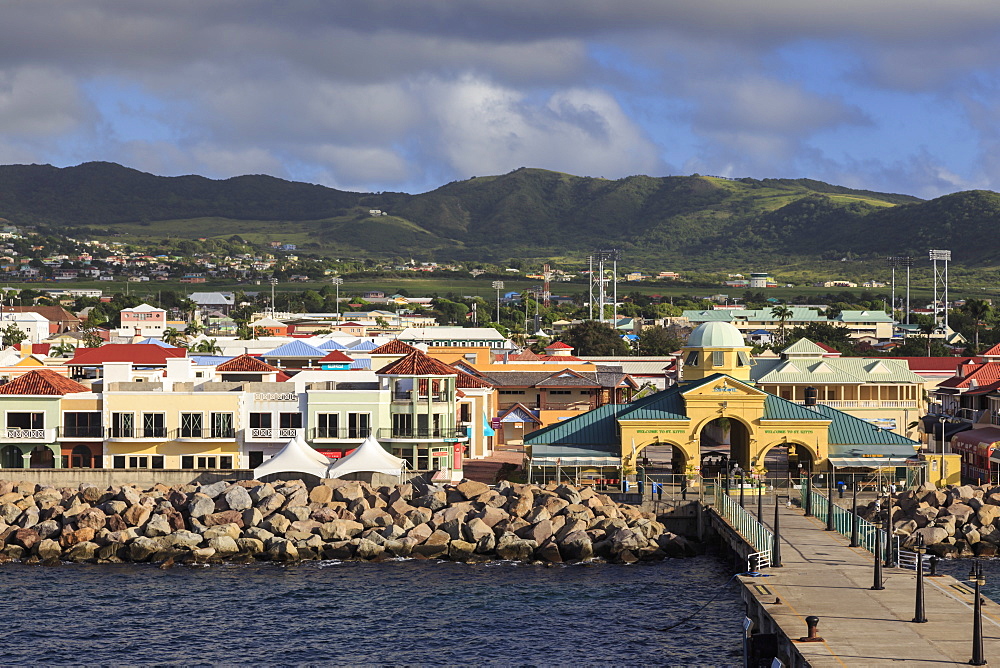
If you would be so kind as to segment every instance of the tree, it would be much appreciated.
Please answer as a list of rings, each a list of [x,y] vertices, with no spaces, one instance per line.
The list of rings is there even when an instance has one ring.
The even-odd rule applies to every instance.
[[[589,320],[569,328],[563,333],[561,340],[565,343],[574,347],[576,355],[591,356],[627,355],[629,351],[628,346],[621,338],[616,331],[601,322]]]
[[[175,328],[169,326],[163,333],[162,340],[169,345],[174,346],[178,346],[182,342],[183,334]]]
[[[100,335],[96,327],[95,327],[89,325],[81,328],[80,332],[83,333],[82,346],[88,348],[96,348],[102,346],[105,340]]]
[[[222,349],[218,345],[216,339],[205,339],[195,344],[190,350],[195,353],[200,353],[212,355],[221,353]]]
[[[70,356],[75,352],[76,348],[74,345],[68,342],[62,342],[50,348],[49,355],[51,357],[65,358]]]
[[[5,328],[0,331],[0,335],[2,335],[2,344],[4,348],[9,347],[16,347],[28,337],[23,331],[19,329],[15,323],[11,323]]]
[[[961,309],[973,319],[974,333],[974,353],[979,354],[979,330],[983,320],[988,316],[992,309],[990,303],[985,300],[977,299],[969,299]]]
[[[786,305],[776,305],[771,310],[771,315],[779,320],[779,340],[781,345],[784,345],[785,341],[785,329],[787,320],[792,317],[793,313],[792,309]]]
[[[931,337],[936,329],[936,322],[923,322],[918,325],[919,332],[924,335],[926,344],[926,356],[931,357]]]
[[[638,342],[638,354],[655,356],[668,355],[680,349],[683,344],[677,337],[673,336],[669,330],[661,326],[656,326],[643,328],[639,335]]]

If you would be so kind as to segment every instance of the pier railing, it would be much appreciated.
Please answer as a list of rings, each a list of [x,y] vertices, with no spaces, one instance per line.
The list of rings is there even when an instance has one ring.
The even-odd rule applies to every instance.
[[[854,517],[857,517],[858,527],[858,544],[871,553],[875,555],[876,533],[881,533],[881,542],[883,546],[892,545],[898,555],[898,537],[889,537],[884,529],[875,525],[852,512],[833,503],[833,524],[835,531],[848,538],[852,538]],[[831,501],[825,495],[804,485],[800,491],[802,507],[807,507],[807,494],[811,494],[811,510],[813,515],[822,520],[826,520]],[[896,540],[890,543],[890,538]]]
[[[766,561],[770,563],[770,556],[773,549],[774,537],[773,533],[754,515],[741,506],[722,486],[713,483],[715,506],[716,512],[728,522],[743,538],[749,544],[755,548],[756,552],[766,556]]]

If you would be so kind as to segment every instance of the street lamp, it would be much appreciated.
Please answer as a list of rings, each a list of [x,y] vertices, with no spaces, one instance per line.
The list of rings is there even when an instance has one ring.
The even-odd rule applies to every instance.
[[[492,282],[492,287],[497,291],[496,304],[496,315],[495,322],[500,323],[500,292],[504,287],[504,282],[499,280]]]
[[[924,595],[923,568],[923,557],[926,551],[923,535],[918,533],[915,546],[916,558],[916,575],[915,614],[913,620],[914,623],[925,623],[928,621],[925,614]]]
[[[339,323],[340,318],[339,295],[339,288],[343,283],[343,279],[339,277],[335,277],[331,279],[331,284],[335,286],[336,290],[336,318]]]
[[[982,607],[981,586],[986,585],[981,562],[976,561],[970,571],[969,578],[975,585],[975,593],[973,627],[973,643],[972,658],[969,665],[979,666],[986,665],[987,661],[984,654],[984,650],[982,630]]]
[[[277,278],[271,277],[269,281],[271,288],[271,315],[273,319],[276,311],[275,306],[275,287],[278,282]]]

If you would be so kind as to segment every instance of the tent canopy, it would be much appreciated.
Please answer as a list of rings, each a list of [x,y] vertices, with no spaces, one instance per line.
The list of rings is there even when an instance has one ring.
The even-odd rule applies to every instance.
[[[300,437],[289,441],[279,452],[254,470],[254,479],[258,479],[264,476],[276,473],[307,473],[322,478],[326,478],[330,462],[328,458],[312,448]]]
[[[394,456],[384,450],[374,437],[369,436],[360,446],[348,455],[338,460],[329,467],[327,478],[338,478],[352,473],[365,472],[374,472],[399,476],[403,468],[407,464],[406,460]]]

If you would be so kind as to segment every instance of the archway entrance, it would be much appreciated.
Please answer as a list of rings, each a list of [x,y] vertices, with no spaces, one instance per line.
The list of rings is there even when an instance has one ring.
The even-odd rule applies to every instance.
[[[0,449],[0,468],[20,469],[24,467],[24,462],[22,453],[20,449],[13,445],[9,445]]]
[[[638,457],[638,464],[644,468],[648,474],[674,474],[685,473],[687,463],[686,458],[682,449],[671,444],[657,441],[643,448]]]
[[[743,471],[750,471],[750,431],[740,420],[723,417],[712,420],[703,427],[699,436],[701,468],[704,478],[726,473],[737,463]]]
[[[793,443],[780,443],[770,448],[765,454],[764,463],[767,479],[776,481],[781,480],[786,480],[790,473],[792,478],[797,478],[801,476],[810,474],[814,468],[814,463],[812,455],[808,449],[801,445]]]
[[[73,468],[92,468],[92,454],[89,448],[85,445],[80,444],[74,447],[71,453],[70,460],[70,466]]]
[[[54,455],[51,449],[44,446],[37,446],[31,451],[29,468],[55,468],[55,464]]]

